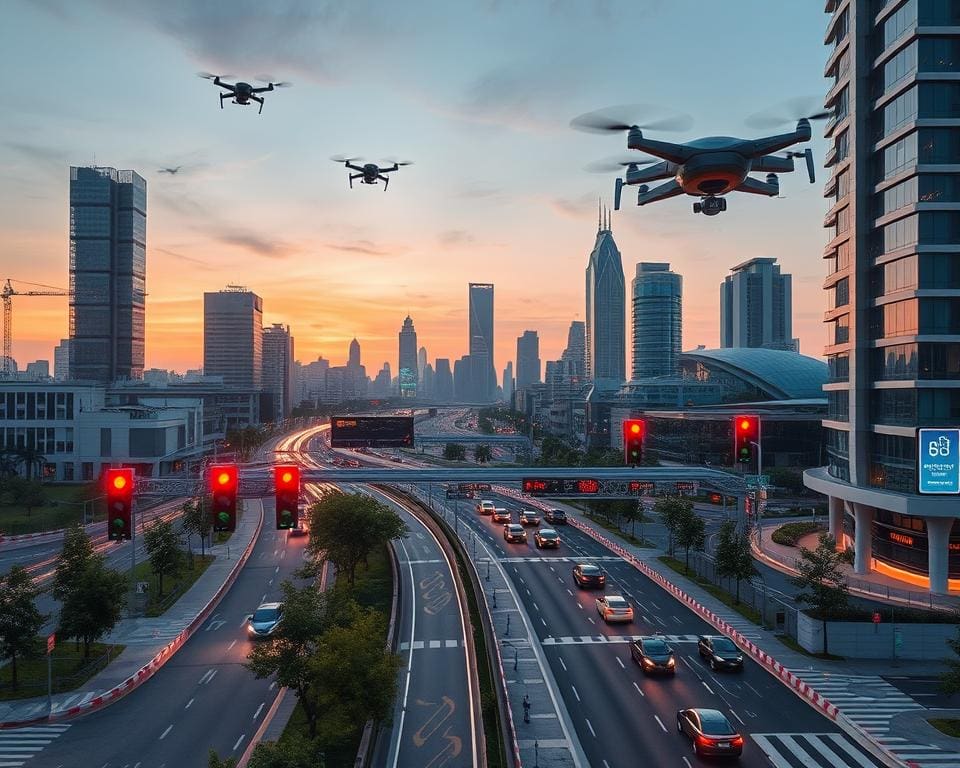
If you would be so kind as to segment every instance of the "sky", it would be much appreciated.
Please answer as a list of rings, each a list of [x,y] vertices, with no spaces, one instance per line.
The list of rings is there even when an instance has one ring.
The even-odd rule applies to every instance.
[[[583,134],[568,127],[573,116],[613,104],[645,103],[648,112],[687,113],[695,119],[692,130],[656,137],[677,142],[710,135],[758,136],[743,119],[796,97],[820,98],[826,91],[823,4],[762,0],[524,0],[423,1],[239,0],[5,0],[0,52],[5,77],[0,137],[0,278],[68,288],[69,166],[94,164],[138,171],[148,181],[146,367],[185,370],[202,366],[202,294],[235,283],[263,297],[264,322],[290,325],[297,359],[345,362],[350,338],[360,339],[363,361],[372,374],[386,361],[397,371],[398,332],[408,312],[431,362],[438,357],[458,358],[467,352],[467,283],[492,281],[495,287],[495,362],[498,370],[515,357],[517,337],[527,328],[540,332],[541,360],[559,359],[571,320],[584,318],[584,270],[596,235],[598,198],[611,205],[615,173],[590,173],[584,168],[597,159],[628,156],[623,134]],[[811,186],[804,171],[781,176],[782,199],[731,194],[726,212],[712,218],[691,213],[693,198],[679,197],[642,208],[628,202],[611,216],[628,286],[628,367],[629,371],[629,286],[639,261],[666,261],[683,276],[683,347],[719,347],[719,285],[732,266],[753,257],[774,256],[793,277],[794,332],[805,354],[822,354],[824,212],[822,161],[826,147],[815,124],[813,146],[820,178]],[[69,333],[66,297],[14,297],[13,355],[19,364],[53,357],[53,347]],[[263,112],[218,101],[219,88],[196,76],[200,71],[292,81],[293,87],[268,94]],[[338,154],[414,161],[393,176],[388,188],[347,184],[346,171],[329,159]],[[158,170],[182,165],[176,176]]]

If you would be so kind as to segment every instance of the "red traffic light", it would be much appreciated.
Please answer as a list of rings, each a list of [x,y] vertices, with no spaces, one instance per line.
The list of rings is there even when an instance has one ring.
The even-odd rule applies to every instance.
[[[739,423],[739,427],[741,431],[747,431],[751,429],[752,425],[751,420],[747,418],[740,418]]]
[[[300,482],[300,471],[298,466],[275,466],[275,488],[299,488]]]
[[[123,474],[116,473],[113,477],[109,484],[113,489],[118,490],[123,490],[127,487],[128,483],[127,477]]]
[[[292,529],[299,527],[300,470],[298,466],[278,466],[274,467],[275,493],[276,525],[277,530]]]
[[[134,470],[130,468],[105,469],[105,479],[108,513],[108,540],[126,540],[131,538],[132,526],[134,480]]]
[[[640,464],[642,460],[643,444],[645,433],[645,421],[641,419],[625,419],[622,425],[623,433],[624,463],[629,466],[636,466]]]
[[[238,470],[236,465],[219,465],[209,467],[209,475],[212,494],[212,506],[211,513],[214,530],[219,531],[235,531],[236,522],[238,484]]]

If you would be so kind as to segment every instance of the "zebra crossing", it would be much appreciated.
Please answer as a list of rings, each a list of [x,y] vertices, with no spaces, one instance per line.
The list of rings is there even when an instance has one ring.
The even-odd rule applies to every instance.
[[[445,640],[414,640],[412,644],[408,641],[400,642],[398,648],[399,651],[406,651],[411,649],[415,650],[447,648],[457,648],[463,645],[462,640],[450,639]]]
[[[0,731],[0,768],[18,768],[35,756],[62,734],[70,728],[70,724],[55,724],[53,725],[43,725]]]
[[[498,560],[503,563],[577,563],[610,562],[624,562],[622,558],[615,556],[563,556],[547,557],[525,556],[518,556],[514,557],[502,557]]]
[[[750,737],[767,757],[775,768],[806,768],[810,766],[820,766],[832,768],[874,768],[879,765],[874,758],[843,734],[835,733],[750,733]]]
[[[943,749],[934,745],[912,741],[906,738],[890,735],[890,720],[900,713],[925,709],[925,707],[880,677],[824,673],[794,668],[792,672],[837,707],[843,715],[867,732],[875,740],[900,759],[918,768],[957,768],[960,764],[960,752]]]
[[[643,637],[650,637],[649,633],[645,635],[621,635],[603,636],[605,635],[546,637],[540,643],[545,646],[566,645],[631,643]],[[700,637],[694,634],[678,635],[657,634],[656,636],[668,643],[697,643]]]

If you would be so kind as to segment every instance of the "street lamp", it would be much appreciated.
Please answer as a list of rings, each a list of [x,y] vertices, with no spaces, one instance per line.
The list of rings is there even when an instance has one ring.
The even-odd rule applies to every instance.
[[[757,451],[757,472],[758,478],[762,473],[762,447],[759,441],[755,442],[750,440],[751,445],[756,447]]]

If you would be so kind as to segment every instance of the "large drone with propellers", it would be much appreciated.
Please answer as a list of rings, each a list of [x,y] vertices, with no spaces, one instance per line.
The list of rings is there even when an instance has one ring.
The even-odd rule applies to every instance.
[[[221,77],[230,77],[226,75],[215,75],[210,73],[202,72],[197,75],[210,81],[227,91],[220,94],[220,106],[223,110],[223,101],[231,98],[235,104],[246,106],[252,101],[258,102],[260,106],[258,114],[262,113],[264,98],[256,94],[267,92],[271,92],[276,88],[288,87],[293,84],[286,82],[274,82],[268,77],[261,79],[268,84],[261,86],[254,86],[248,83],[239,81],[234,84],[223,82]]]
[[[354,163],[362,162],[362,158],[356,157],[345,157],[341,155],[330,157],[335,162],[344,164],[346,168],[358,172],[348,175],[349,184],[351,189],[353,180],[360,179],[360,183],[374,185],[380,181],[384,181],[384,191],[386,191],[389,183],[389,177],[383,174],[394,172],[403,166],[411,165],[413,161],[401,161],[390,159],[381,161],[382,165],[371,163],[365,163],[361,166]]]
[[[635,115],[652,109],[634,105],[591,112],[574,119],[570,125],[577,129],[595,133],[627,132],[627,149],[644,151],[658,159],[630,158],[593,166],[593,170],[614,170],[621,166],[626,166],[625,178],[616,178],[614,210],[619,210],[622,190],[625,185],[638,186],[638,205],[644,205],[683,194],[701,198],[693,206],[694,212],[712,216],[726,210],[725,194],[734,191],[776,197],[780,192],[778,173],[793,172],[795,158],[804,158],[811,184],[815,181],[812,150],[789,151],[782,155],[773,154],[811,138],[811,120],[825,119],[833,113],[821,111],[797,118],[796,131],[754,139],[719,136],[707,137],[683,143],[672,143],[646,138],[643,131],[687,130],[692,122],[688,116],[672,116],[639,125]],[[762,112],[746,121],[753,127],[760,128],[781,124],[790,120]],[[670,180],[651,189],[646,183],[666,179]],[[750,173],[767,173],[765,180],[751,177]]]

